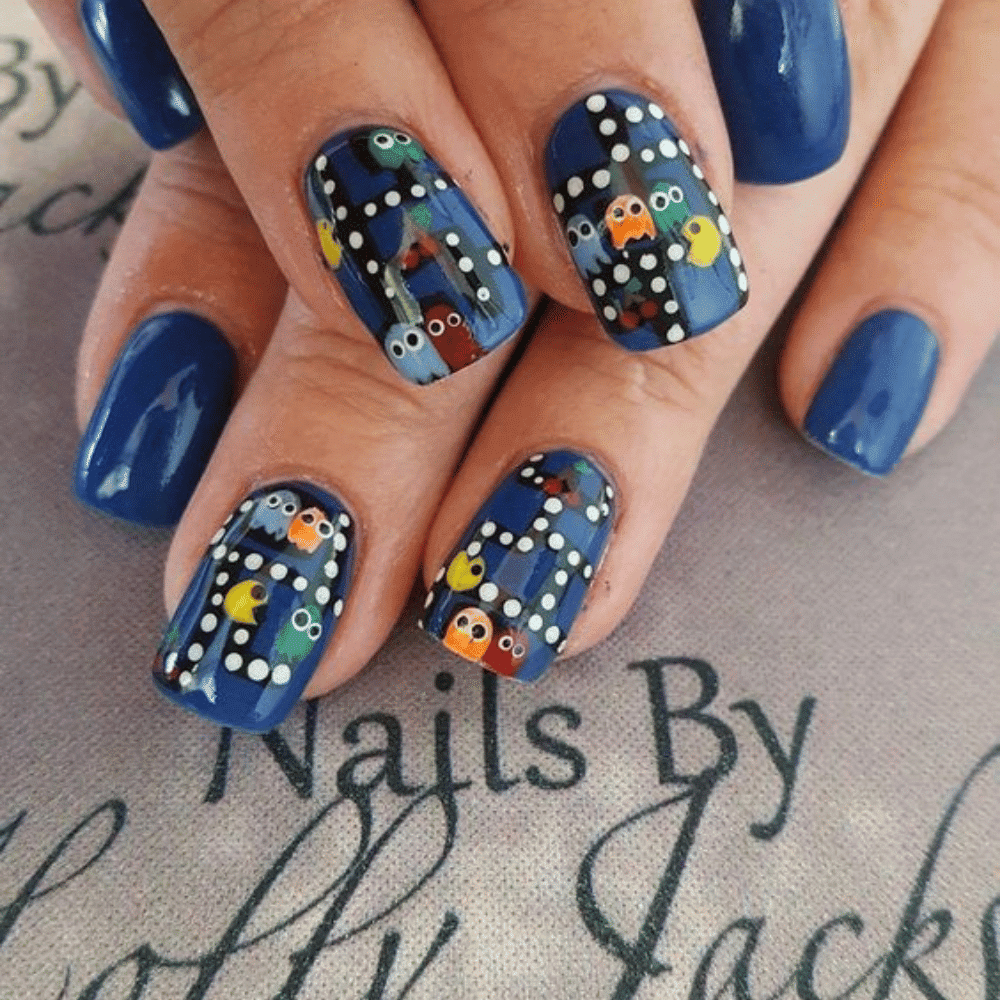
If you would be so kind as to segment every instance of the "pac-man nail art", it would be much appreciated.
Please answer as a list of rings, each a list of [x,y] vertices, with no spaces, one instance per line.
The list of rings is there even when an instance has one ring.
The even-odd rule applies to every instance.
[[[748,281],[743,261],[733,239],[731,225],[688,148],[659,105],[643,96],[620,90],[607,90],[592,94],[571,107],[556,124],[547,147],[546,172],[553,200],[575,264],[608,335],[629,350],[643,351],[674,343],[708,332],[743,307],[748,299]]]
[[[479,512],[431,586],[420,625],[454,654],[501,674],[525,681],[536,679],[565,648],[567,638],[603,556],[614,522],[615,492],[609,481],[589,458],[566,450],[532,455],[502,482]]]
[[[306,198],[316,226],[320,253],[357,313],[375,337],[389,361],[402,377],[422,385],[454,373],[482,358],[516,333],[527,315],[523,285],[508,263],[505,249],[497,242],[454,181],[429,155],[417,139],[398,128],[367,126],[334,136],[313,158],[305,177]]]
[[[340,501],[308,483],[284,483],[251,494],[217,531],[168,628],[154,660],[154,680],[161,691],[183,707],[217,723],[251,732],[266,732],[281,722],[298,700],[342,614],[353,570],[355,523]]]

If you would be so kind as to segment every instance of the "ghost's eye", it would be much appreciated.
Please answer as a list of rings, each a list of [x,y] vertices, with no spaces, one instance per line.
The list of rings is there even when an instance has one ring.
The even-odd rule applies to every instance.
[[[635,215],[639,215],[642,211],[642,204],[638,200],[634,200],[629,203],[629,210],[631,214]]]
[[[701,229],[700,223],[695,222],[689,223],[689,230],[692,234],[696,235],[700,233]]]
[[[513,645],[513,639],[509,636],[503,636],[499,641],[498,646],[503,651],[509,651]]]
[[[469,618],[465,615],[461,615],[456,619],[455,624],[457,628],[463,629],[467,628],[469,624]]]
[[[614,209],[612,213],[614,219],[619,222],[623,220],[625,216],[624,210],[619,206]]]
[[[580,236],[576,228],[571,227],[567,229],[567,239],[571,247],[576,247],[580,241]]]
[[[671,201],[675,203],[680,203],[684,198],[683,190],[678,185],[674,185],[669,188],[668,193]]]
[[[420,331],[412,328],[406,331],[405,337],[406,345],[413,351],[419,351],[424,345],[424,338]]]
[[[427,325],[427,330],[430,335],[436,337],[440,336],[444,332],[445,328],[444,322],[439,319],[433,319]]]
[[[586,240],[591,238],[594,232],[593,228],[589,222],[585,221],[579,225],[579,233],[581,238]]]
[[[660,212],[664,211],[667,207],[669,203],[669,198],[667,193],[662,191],[658,191],[653,193],[650,199],[650,204],[653,210]]]
[[[281,499],[280,495],[276,494],[272,494],[267,497],[266,501],[266,505],[271,508],[277,508],[281,503]]]
[[[406,349],[402,341],[395,340],[397,341],[392,341],[389,347],[390,352],[398,359],[402,359],[406,353]]]
[[[293,516],[297,511],[297,507],[293,502],[288,502],[283,506],[282,511],[283,514],[289,517]]]
[[[315,522],[315,515],[311,512],[307,512],[303,514],[301,519],[303,524],[310,526]]]
[[[402,145],[410,145],[412,141],[411,137],[404,133],[400,132],[396,132],[394,137],[397,142]]]
[[[393,137],[388,134],[389,133],[379,132],[372,138],[376,145],[385,150],[391,148],[394,144]]]
[[[311,617],[306,609],[301,608],[293,614],[291,621],[294,628],[299,631],[305,631],[311,623]]]
[[[472,627],[471,634],[474,639],[480,640],[484,638],[486,634],[486,628],[481,624],[477,624]]]
[[[448,315],[447,320],[448,325],[454,327],[460,326],[462,322],[462,318],[457,312],[453,312]]]
[[[333,528],[330,522],[324,519],[325,520],[320,520],[316,527],[317,533],[323,538],[328,538],[332,536],[333,532]]]
[[[523,644],[518,643],[518,644],[514,646],[512,655],[514,659],[522,658],[525,654],[526,650]]]
[[[308,629],[308,635],[310,639],[314,641],[318,640],[322,632],[322,626],[317,622],[313,622]]]

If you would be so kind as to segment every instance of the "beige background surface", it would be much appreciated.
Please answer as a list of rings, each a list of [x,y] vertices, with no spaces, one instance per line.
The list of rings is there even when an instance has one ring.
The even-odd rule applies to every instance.
[[[0,240],[0,743],[0,999],[219,998],[548,998],[815,997],[993,999],[1000,997],[1000,758],[1000,660],[1000,356],[994,351],[954,423],[935,445],[884,484],[862,479],[811,451],[782,423],[773,394],[774,344],[767,348],[725,412],[683,512],[631,616],[611,639],[531,688],[494,686],[420,637],[409,614],[367,672],[343,690],[291,716],[278,741],[239,736],[220,744],[220,732],[157,699],[146,673],[162,620],[160,578],[167,537],[112,524],[76,506],[68,486],[76,442],[70,402],[75,342],[117,224],[102,210],[128,185],[145,158],[136,140],[78,92],[53,125],[45,62],[68,88],[68,73],[19,0],[4,0],[0,14]],[[15,102],[18,72],[31,89]]]

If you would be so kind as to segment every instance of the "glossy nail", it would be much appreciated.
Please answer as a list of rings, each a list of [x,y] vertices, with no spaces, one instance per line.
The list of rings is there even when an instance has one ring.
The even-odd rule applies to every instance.
[[[805,419],[804,432],[814,443],[829,454],[866,473],[877,476],[888,474],[901,458],[921,418],[932,388],[939,358],[939,341],[925,322],[906,311],[886,310],[869,317],[850,335],[817,392]]]
[[[203,126],[203,117],[192,92],[163,35],[141,0],[79,0],[79,15],[83,30],[98,63],[132,125],[149,146],[158,150],[167,149],[190,137]]]
[[[571,107],[555,125],[545,157],[548,183],[574,262],[607,333],[626,349],[646,351],[705,333],[738,311],[747,302],[748,280],[728,221],[684,141],[655,102],[622,90],[608,90],[593,94]]]
[[[294,482],[271,485],[250,495],[216,533],[165,634],[154,663],[154,680],[161,691],[181,706],[219,724],[251,732],[266,732],[280,723],[296,704],[338,624],[352,578],[355,530],[353,520],[339,501],[311,484]]]
[[[700,6],[702,31],[728,128],[737,178],[748,183],[771,184],[795,182],[822,172],[840,159],[848,138],[850,124],[851,82],[847,45],[836,0],[706,0]]]
[[[306,173],[306,194],[322,254],[351,304],[401,376],[417,384],[427,384],[473,364],[514,335],[525,319],[526,301],[523,287],[500,246],[452,179],[428,155],[416,139],[396,128],[368,126],[337,135],[321,148]]]
[[[190,313],[174,312],[157,315],[140,324],[115,362],[80,444],[74,478],[78,499],[98,510],[139,525],[172,526],[178,521],[205,468],[232,408],[236,370],[236,354],[216,326]]]
[[[500,484],[472,522],[428,593],[421,627],[457,655],[502,675],[529,682],[542,674],[565,647],[568,635],[604,553],[614,522],[614,489],[590,460],[570,451],[555,451],[532,456]]]

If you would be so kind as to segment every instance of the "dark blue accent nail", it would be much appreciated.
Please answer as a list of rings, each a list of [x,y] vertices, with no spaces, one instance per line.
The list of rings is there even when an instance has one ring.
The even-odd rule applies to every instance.
[[[213,324],[187,312],[158,314],[139,325],[115,363],[79,446],[74,485],[79,499],[100,511],[140,525],[169,526],[177,523],[209,459],[232,408],[237,356],[225,338]]]
[[[521,281],[507,263],[507,256],[456,184],[412,136],[394,127],[366,126],[334,137],[322,147],[306,172],[306,196],[324,258],[354,308],[401,376],[424,385],[448,375],[482,358],[516,333],[526,317],[526,299]]]
[[[547,180],[574,262],[607,333],[623,347],[637,351],[648,350],[703,334],[736,313],[747,301],[748,279],[728,221],[686,144],[655,101],[620,89],[595,93],[571,107],[558,122],[549,140],[546,157]]]
[[[114,93],[133,126],[147,144],[157,150],[167,149],[190,137],[203,126],[203,118],[194,96],[163,35],[141,0],[79,0],[79,15],[86,38]]]
[[[731,141],[737,179],[748,183],[779,184],[802,180],[826,170],[840,159],[847,142],[850,124],[851,86],[849,58],[842,24],[836,0],[705,0],[700,7],[702,30]]]
[[[474,519],[429,591],[421,626],[457,655],[502,675],[528,682],[540,676],[563,649],[609,540],[614,520],[614,490],[606,478],[589,459],[570,451],[555,451],[532,456],[502,482]]]
[[[908,312],[889,310],[872,315],[850,335],[819,389],[804,421],[805,434],[824,451],[864,472],[878,476],[888,474],[902,456],[923,413],[935,377],[939,356],[938,338],[924,322]]]
[[[218,724],[250,732],[266,732],[280,723],[296,704],[339,622],[353,573],[355,525],[341,502],[310,483],[279,483],[251,494],[217,531],[167,629],[154,661],[153,678],[160,690],[179,705]]]

